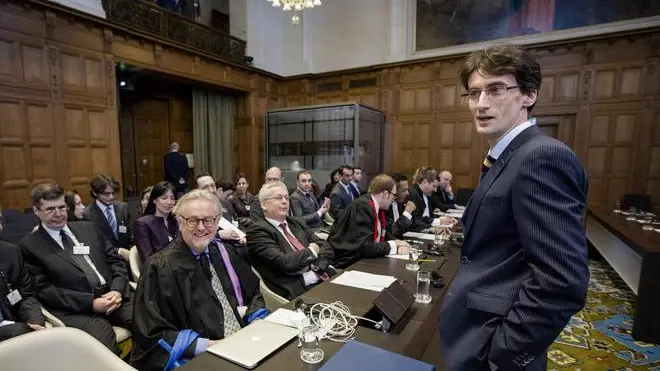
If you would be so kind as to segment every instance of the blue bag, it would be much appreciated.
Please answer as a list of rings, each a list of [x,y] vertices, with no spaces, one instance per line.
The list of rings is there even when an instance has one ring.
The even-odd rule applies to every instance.
[[[182,358],[184,352],[200,335],[194,331],[189,329],[186,329],[179,332],[179,333],[172,348],[165,340],[160,339],[158,343],[170,354],[168,361],[163,370],[164,371],[171,371],[184,364],[189,360]]]

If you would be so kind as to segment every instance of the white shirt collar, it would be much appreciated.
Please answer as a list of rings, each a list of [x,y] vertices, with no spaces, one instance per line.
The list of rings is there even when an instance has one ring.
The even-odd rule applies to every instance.
[[[278,228],[280,228],[280,224],[283,223],[287,223],[287,227],[288,227],[288,223],[286,221],[280,222],[276,220],[271,218],[265,217],[266,220],[270,223]]]
[[[41,224],[44,229],[55,241],[60,242],[61,242],[60,230],[64,230],[67,235],[73,235],[73,234],[66,223],[63,228],[59,230],[50,228],[45,224],[42,222]]]
[[[529,120],[519,125],[512,129],[506,134],[489,150],[488,154],[495,159],[499,158],[506,148],[521,132],[530,127],[536,124],[536,118],[530,118]]]
[[[375,207],[376,217],[377,218],[378,218],[379,206],[378,202],[376,200],[373,196],[374,195],[371,195],[371,199],[373,202]]]
[[[105,214],[107,208],[110,207],[111,207],[112,212],[114,213],[114,209],[112,206],[114,205],[107,205],[103,203],[97,199],[96,201],[95,201],[100,210]]]

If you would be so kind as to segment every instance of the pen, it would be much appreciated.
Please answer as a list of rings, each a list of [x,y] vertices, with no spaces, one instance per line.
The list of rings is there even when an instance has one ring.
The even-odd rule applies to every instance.
[[[418,262],[435,262],[435,260],[433,259],[419,259]]]

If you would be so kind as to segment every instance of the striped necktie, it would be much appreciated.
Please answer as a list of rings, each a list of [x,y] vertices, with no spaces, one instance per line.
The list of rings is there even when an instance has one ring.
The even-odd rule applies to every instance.
[[[200,255],[200,264],[205,265],[210,273],[210,280],[212,288],[220,302],[223,312],[223,316],[224,322],[223,326],[225,339],[242,328],[237,319],[232,307],[223,289],[222,284],[207,253]]]
[[[484,159],[482,165],[481,171],[480,180],[483,179],[483,178],[493,165],[495,163],[496,159],[489,155],[487,155]]]
[[[112,212],[112,206],[108,206],[106,209],[106,218],[111,229],[116,238],[117,236],[117,223]]]

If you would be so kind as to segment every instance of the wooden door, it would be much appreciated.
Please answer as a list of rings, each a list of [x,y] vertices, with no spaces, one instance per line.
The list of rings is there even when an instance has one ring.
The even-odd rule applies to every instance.
[[[574,145],[576,115],[558,115],[556,116],[536,116],[537,125],[541,131],[547,135],[559,140],[575,150]]]
[[[164,180],[163,155],[167,153],[169,149],[170,140],[169,119],[169,101],[164,99],[150,99],[137,102],[133,105],[133,122],[134,126],[136,167],[137,171],[137,187],[138,191]]]

